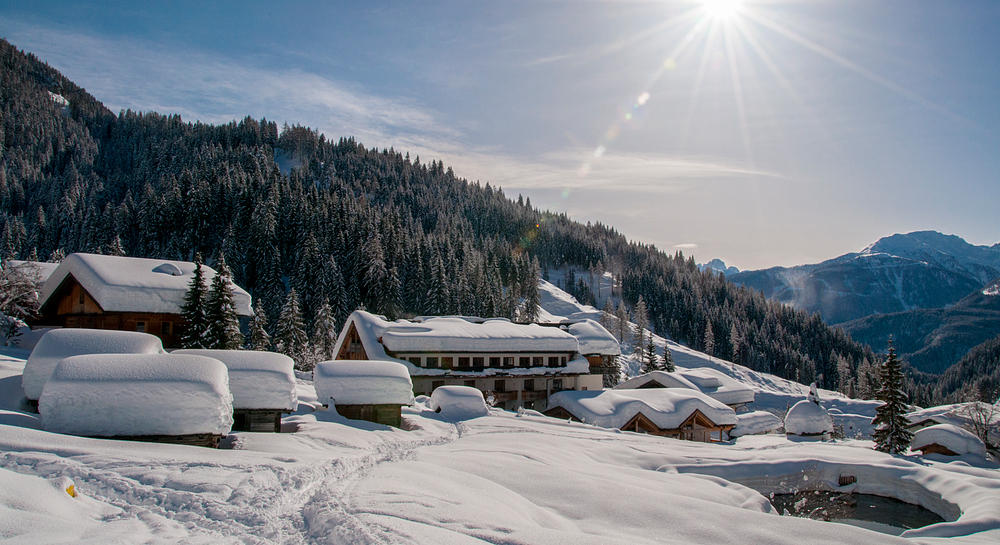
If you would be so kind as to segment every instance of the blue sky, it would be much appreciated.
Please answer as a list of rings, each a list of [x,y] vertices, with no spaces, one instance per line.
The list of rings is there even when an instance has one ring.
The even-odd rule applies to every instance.
[[[406,150],[424,160],[441,159],[463,177],[502,186],[509,196],[527,195],[535,206],[614,226],[629,237],[671,251],[678,247],[702,262],[718,257],[743,269],[814,262],[860,249],[881,236],[929,228],[957,235],[979,245],[1000,242],[1000,60],[1000,1],[744,1],[732,16],[708,16],[703,2],[545,1],[461,2],[178,2],[161,3],[51,2],[0,2],[0,35],[59,69],[111,108],[179,113],[188,121],[225,122],[248,115],[317,128],[331,137],[354,135],[367,145]]]

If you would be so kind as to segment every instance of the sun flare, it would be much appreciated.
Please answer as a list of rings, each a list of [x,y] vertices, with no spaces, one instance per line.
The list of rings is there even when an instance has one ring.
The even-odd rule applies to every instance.
[[[742,0],[703,0],[703,5],[707,14],[710,18],[721,19],[726,19],[734,17],[740,10],[742,4]]]

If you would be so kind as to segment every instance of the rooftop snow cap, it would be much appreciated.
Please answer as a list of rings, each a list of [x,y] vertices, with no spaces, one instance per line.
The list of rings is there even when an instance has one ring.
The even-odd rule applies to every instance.
[[[625,381],[614,387],[616,389],[627,389],[650,388],[649,384],[654,382],[664,388],[686,388],[698,391],[728,405],[739,405],[754,402],[755,394],[751,388],[725,374],[710,368],[695,368],[689,369],[677,368],[675,372],[655,371],[641,375]]]
[[[560,391],[549,397],[548,408],[562,407],[583,422],[601,427],[618,429],[625,425],[640,412],[661,429],[676,429],[697,410],[717,425],[736,425],[736,413],[730,407],[695,390],[675,388],[648,388],[644,389],[617,389],[594,391]]]
[[[175,355],[188,354],[214,358],[224,363],[228,369],[229,379],[229,387],[233,395],[233,409],[278,409],[294,411],[298,405],[294,372],[294,361],[288,356],[274,352],[242,350],[182,349],[170,352]]]
[[[38,400],[41,396],[44,385],[60,361],[66,357],[89,354],[160,354],[164,353],[160,339],[153,335],[136,332],[74,328],[50,330],[41,337],[31,353],[25,365],[22,382],[26,397],[32,400]]]
[[[790,408],[785,418],[785,430],[788,435],[820,435],[833,432],[833,422],[827,410],[817,403],[807,399],[798,402]]]
[[[321,403],[331,405],[380,405],[391,404],[408,406],[413,404],[412,382],[407,368],[403,364],[387,361],[351,360],[353,361],[329,361],[318,364],[314,371],[314,382],[318,398]]]
[[[453,385],[446,385],[434,389],[430,398],[428,407],[440,415],[443,419],[454,422],[489,415],[489,409],[480,390],[472,387]]]
[[[40,304],[45,307],[50,297],[57,292],[69,275],[76,279],[105,312],[139,312],[180,314],[184,297],[188,291],[194,274],[195,263],[186,262],[75,253],[66,257],[45,281],[40,292]],[[237,315],[251,316],[251,299],[249,293],[232,283]],[[217,273],[214,269],[203,265],[205,283],[208,287]]]
[[[596,321],[589,319],[576,323],[570,324],[567,331],[576,338],[579,344],[579,352],[584,355],[591,355],[596,354],[610,356],[616,356],[621,354],[620,344],[615,337]]]
[[[915,433],[910,446],[911,450],[917,450],[935,444],[944,447],[958,455],[973,454],[985,457],[987,452],[986,447],[981,439],[968,431],[957,426],[946,424],[939,424],[919,430]]]
[[[92,354],[70,357],[61,361],[44,387],[39,403],[44,429],[51,432],[100,437],[162,435],[225,434],[231,430],[233,409],[226,366],[217,360],[200,356],[163,354]]]

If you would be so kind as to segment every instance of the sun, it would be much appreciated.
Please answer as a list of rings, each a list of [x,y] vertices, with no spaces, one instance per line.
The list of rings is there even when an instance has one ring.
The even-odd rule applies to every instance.
[[[741,10],[742,0],[703,0],[703,6],[708,17],[715,19],[728,19],[733,17]]]

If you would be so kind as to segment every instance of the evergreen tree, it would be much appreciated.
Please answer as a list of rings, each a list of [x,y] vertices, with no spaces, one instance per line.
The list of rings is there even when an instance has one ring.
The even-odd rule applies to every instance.
[[[540,268],[538,259],[535,256],[529,266],[524,288],[524,305],[522,318],[525,323],[532,323],[537,322],[539,314],[540,304],[540,294],[539,290],[540,276]]]
[[[318,361],[327,361],[333,359],[333,349],[337,338],[338,332],[333,314],[332,308],[328,300],[324,300],[321,304],[316,314],[313,329],[314,333],[313,338],[313,342]]]
[[[209,325],[207,313],[208,288],[205,284],[201,254],[197,253],[194,260],[195,268],[193,276],[181,308],[181,313],[186,323],[180,334],[180,342],[183,348],[205,348],[208,334]]]
[[[246,345],[250,350],[265,351],[271,350],[271,338],[267,331],[267,319],[266,314],[262,311],[259,302],[253,307],[253,314],[251,318],[249,330],[246,341]]]
[[[619,342],[625,342],[625,334],[629,327],[630,317],[629,311],[625,305],[624,301],[620,301],[619,305],[616,312],[616,328],[618,335]]]
[[[212,285],[206,303],[206,314],[208,322],[207,337],[205,341],[205,348],[228,350],[234,350],[239,348],[243,338],[239,325],[234,298],[230,271],[223,256],[221,254],[217,263],[218,270],[212,281]]]
[[[615,310],[610,297],[607,297],[600,317],[600,322],[603,327],[610,332],[615,331],[616,330],[615,323]]]
[[[634,324],[633,333],[633,350],[638,360],[644,364],[651,358],[647,353],[646,329],[649,324],[647,306],[641,295],[634,308],[633,315]],[[652,337],[650,333],[649,338],[651,342]],[[656,358],[654,353],[652,358]]]
[[[903,382],[902,363],[897,357],[890,338],[888,355],[881,367],[881,384],[876,398],[885,403],[876,409],[876,415],[871,424],[876,428],[872,435],[876,444],[874,449],[891,454],[903,454],[909,446],[913,436],[906,428],[910,423],[905,416],[907,409],[907,397],[903,390]]]
[[[277,351],[291,357],[295,362],[296,368],[305,371],[310,371],[314,365],[313,356],[309,354],[308,343],[297,294],[295,290],[291,289],[282,308],[276,327],[277,333],[275,343]]]
[[[704,353],[708,354],[710,357],[714,355],[715,345],[715,339],[711,320],[706,319],[706,324],[705,328],[703,345]]]
[[[664,346],[663,361],[663,370],[669,372],[675,372],[676,368],[672,357],[672,353],[666,345]]]

